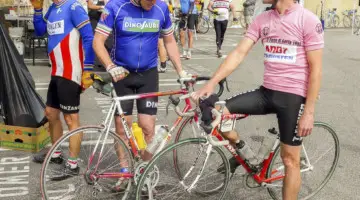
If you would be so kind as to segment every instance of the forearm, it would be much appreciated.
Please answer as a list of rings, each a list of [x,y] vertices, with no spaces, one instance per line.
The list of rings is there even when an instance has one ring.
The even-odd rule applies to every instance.
[[[101,62],[104,66],[105,68],[113,64],[112,59],[111,59],[109,54],[105,46],[105,43],[106,39],[103,39],[99,37],[104,37],[98,33],[95,33],[93,44],[93,48],[95,52],[96,55]]]
[[[209,4],[207,8],[210,12],[214,12],[214,9],[212,8],[212,4]]]
[[[93,68],[95,57],[94,51],[92,47],[92,44],[94,37],[93,38],[92,28],[89,22],[87,24],[80,28],[79,29],[80,34],[83,41],[83,48],[85,52],[84,69],[85,71],[89,71],[93,70]]]
[[[164,45],[167,51],[167,53],[170,59],[173,64],[174,67],[179,74],[182,70],[181,62],[180,57],[179,51],[175,40],[172,34],[168,36],[164,36]]]
[[[33,22],[36,35],[39,36],[43,36],[47,31],[47,26],[45,20],[44,21],[43,16],[42,9],[35,9],[34,12]]]
[[[88,4],[88,8],[94,10],[99,10],[103,8],[103,6],[99,6],[94,4]]]
[[[214,74],[210,82],[215,85],[222,80],[231,74],[243,61],[247,53],[239,50],[240,49],[235,49],[227,56],[225,60],[220,66]]]
[[[321,71],[320,67],[315,69],[319,69],[315,71],[314,69],[311,73],[310,72],[308,87],[307,95],[304,113],[309,114],[314,114],[315,110],[315,106],[316,102],[319,92],[321,84]]]

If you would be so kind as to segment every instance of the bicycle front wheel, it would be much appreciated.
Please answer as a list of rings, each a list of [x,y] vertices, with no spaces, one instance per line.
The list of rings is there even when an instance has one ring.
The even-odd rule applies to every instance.
[[[301,175],[302,183],[298,199],[305,200],[309,199],[318,193],[326,184],[331,178],[338,163],[340,147],[338,138],[334,130],[327,124],[319,122],[315,122],[312,134],[304,138],[303,141],[300,163]],[[277,148],[274,155],[267,172],[267,178],[273,178],[286,175],[285,174],[283,163],[280,157],[280,148]],[[278,200],[282,199],[282,181],[273,181],[274,186],[270,186],[268,189],[269,194],[273,199]]]
[[[199,23],[199,27],[198,32],[202,34],[206,34],[209,30],[210,26],[209,27],[209,22],[206,20],[202,18],[200,18]]]
[[[229,180],[229,163],[223,151],[218,147],[209,146],[205,138],[191,138],[179,142],[170,146],[157,154],[147,166],[137,186],[136,195],[136,199],[139,200],[146,198],[150,199],[163,200],[173,199],[206,200],[212,199],[215,200],[219,200],[223,199],[226,192]],[[217,168],[223,165],[225,166],[225,173],[218,173]],[[178,165],[181,169],[180,178],[175,170],[174,165]],[[174,159],[175,154],[179,159]]]
[[[41,190],[44,200],[56,199],[79,200],[96,199],[125,200],[129,196],[132,185],[133,163],[133,157],[127,146],[118,135],[110,131],[105,141],[105,132],[104,128],[96,126],[89,126],[76,129],[61,137],[52,147],[48,153],[43,165],[41,173]],[[78,154],[77,159],[79,170],[77,174],[64,171],[64,166],[70,154],[74,155]],[[69,143],[80,145],[80,149],[76,150],[75,148],[71,151],[69,147]],[[129,171],[124,178],[122,177],[121,168],[128,167]],[[56,152],[61,152],[61,156],[56,159],[53,158]],[[69,176],[66,178],[53,178],[58,177],[59,173]],[[98,143],[96,152],[93,154],[94,149]],[[101,156],[99,151],[104,147]]]

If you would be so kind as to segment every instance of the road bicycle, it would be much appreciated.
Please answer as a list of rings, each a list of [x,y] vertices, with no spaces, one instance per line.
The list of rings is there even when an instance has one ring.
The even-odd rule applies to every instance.
[[[326,16],[325,21],[325,27],[328,28],[334,28],[338,27],[340,23],[340,19],[338,15],[336,14],[337,8],[333,8],[333,9],[328,11],[325,16]]]
[[[188,94],[190,90],[194,90],[194,86],[210,79],[209,77],[193,76],[189,78],[183,78],[179,79],[181,90],[139,94],[117,97],[115,92],[112,87],[112,80],[110,75],[105,72],[92,76],[94,81],[93,87],[104,94],[112,97],[110,108],[103,123],[96,125],[83,126],[77,129],[64,134],[51,148],[46,157],[41,170],[40,185],[42,196],[44,200],[57,199],[120,199],[124,200],[131,197],[132,190],[147,163],[141,160],[141,152],[138,144],[132,132],[132,129],[127,125],[121,105],[122,101],[154,97],[169,96],[170,101],[175,100],[173,95]],[[80,174],[61,181],[52,179],[52,176],[57,173],[60,165],[50,160],[55,151],[62,151],[63,164],[67,160],[66,156],[70,155],[69,145],[70,141],[69,138],[79,135],[82,139],[80,149],[78,155],[78,165],[80,168]],[[162,149],[170,140],[172,135],[176,130],[179,125],[182,127],[190,125],[195,128],[199,125],[197,116],[191,115],[191,119],[187,118],[187,115],[182,115],[177,118],[174,124],[162,139],[156,143],[155,148],[154,155]],[[122,138],[112,130],[115,112],[118,113],[125,131],[125,136]],[[188,97],[184,103],[184,107],[182,111],[178,106],[175,111],[176,113],[189,112],[194,109]],[[223,94],[225,80],[218,85],[218,95]],[[128,172],[120,171],[125,167],[129,168]],[[125,137],[129,142],[125,144],[124,139]],[[181,131],[176,134],[182,134]]]
[[[268,192],[273,199],[282,199],[282,181],[285,174],[284,170],[285,168],[280,157],[280,144],[279,135],[275,128],[269,129],[269,134],[278,136],[270,139],[272,143],[264,157],[260,157],[258,164],[253,164],[238,155],[228,140],[224,140],[219,131],[226,132],[234,129],[235,121],[249,117],[245,114],[237,114],[223,115],[222,111],[225,106],[225,101],[219,101],[216,104],[221,110],[213,109],[211,111],[215,119],[210,125],[201,124],[203,131],[201,137],[182,140],[175,143],[159,152],[148,164],[138,183],[136,193],[136,200],[145,199],[153,200],[172,199],[188,199],[207,200],[211,199],[218,200],[224,199],[229,184],[230,176],[230,165],[222,146],[224,146],[243,168],[246,172],[244,180],[247,187],[252,188],[262,187],[267,189]],[[327,124],[320,122],[315,122],[313,131],[311,135],[303,138],[300,162],[301,169],[302,183],[301,189],[299,195],[299,199],[308,199],[312,197],[322,189],[330,179],[333,174],[338,162],[339,156],[339,140],[334,130]],[[184,95],[181,100],[186,99],[188,95]],[[156,168],[156,183],[154,180],[155,170]],[[247,199],[248,197],[243,197],[239,199]],[[260,199],[267,199],[268,197],[262,197]],[[232,199],[235,198],[233,193]]]
[[[344,28],[350,28],[352,26],[353,22],[353,16],[354,14],[355,16],[355,24],[359,23],[360,17],[359,15],[355,15],[357,13],[357,10],[346,10],[342,12],[343,16],[343,22]]]
[[[201,34],[205,34],[209,31],[210,27],[210,20],[209,16],[203,14],[203,12],[201,12],[198,16],[197,25],[198,23],[197,28],[197,32]]]

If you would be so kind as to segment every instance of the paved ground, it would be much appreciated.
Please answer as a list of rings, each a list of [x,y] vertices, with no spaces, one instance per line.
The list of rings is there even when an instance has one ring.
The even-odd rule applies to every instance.
[[[351,36],[349,31],[340,29],[326,31],[325,35],[326,43],[324,54],[324,60],[323,79],[321,91],[321,99],[317,105],[316,119],[331,124],[337,131],[341,146],[339,163],[334,175],[326,186],[314,199],[344,199],[348,200],[359,199],[358,189],[360,185],[359,178],[359,160],[357,154],[360,150],[357,137],[359,133],[358,126],[360,122],[359,108],[360,94],[358,87],[360,83],[358,66],[360,61],[359,51],[360,53],[359,37]],[[36,200],[41,199],[39,189],[39,175],[41,166],[31,162],[31,154],[22,152],[0,150],[0,199],[7,200]],[[229,78],[230,93],[225,93],[224,98],[240,91],[244,91],[258,87],[262,82],[263,67],[262,63],[263,51],[260,45],[257,45],[245,61]],[[214,32],[210,32],[206,35],[199,35],[193,54],[193,59],[182,62],[186,69],[193,73],[210,76],[223,60],[215,57],[215,42]],[[107,98],[89,89],[82,95],[81,104],[81,118],[82,124],[97,124],[101,122],[103,114],[109,106],[109,102]],[[230,183],[226,199],[246,199],[257,200],[270,198],[265,189],[246,189],[242,183],[241,169]],[[262,117],[253,117],[242,122],[237,126],[245,135],[244,139],[248,141],[255,140],[249,135],[264,136],[268,128],[276,125],[274,115]],[[37,91],[45,100],[50,70],[45,63],[38,62],[36,66],[28,65],[36,83]],[[178,89],[176,81],[177,76],[174,70],[170,70],[165,74],[160,74],[160,90]],[[223,47],[225,54],[231,50],[241,38],[241,29],[228,30]],[[174,121],[175,115],[171,114],[166,118],[164,108],[167,98],[160,98],[158,119],[157,124],[169,124]],[[317,140],[320,146],[323,140]]]

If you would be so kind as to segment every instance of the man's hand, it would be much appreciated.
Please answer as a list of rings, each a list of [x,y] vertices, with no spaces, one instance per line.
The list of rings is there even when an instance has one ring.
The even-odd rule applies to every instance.
[[[298,134],[296,134],[300,137],[305,137],[309,135],[310,135],[314,125],[314,114],[304,113],[301,117],[299,121],[298,128]]]
[[[192,93],[191,96],[195,102],[198,102],[199,98],[203,97],[207,97],[211,95],[212,94],[213,94],[214,89],[216,85],[215,86],[212,82],[208,82],[204,87],[197,91]]]
[[[93,72],[89,71],[84,71],[82,75],[82,82],[81,80],[83,91],[87,89],[93,84],[93,80],[91,78],[91,74],[93,74]]]
[[[43,1],[45,0],[30,0],[33,7],[38,10],[38,9],[42,9],[43,7]]]
[[[114,65],[112,66],[108,68],[107,67],[107,72],[109,72],[110,73],[112,77],[114,82],[120,81],[121,80],[125,78],[130,72],[124,68],[119,66]]]
[[[179,73],[179,77],[182,78],[191,78],[192,76],[192,74],[188,73],[184,70],[183,70]]]

